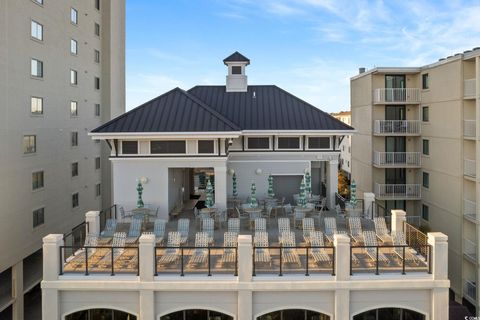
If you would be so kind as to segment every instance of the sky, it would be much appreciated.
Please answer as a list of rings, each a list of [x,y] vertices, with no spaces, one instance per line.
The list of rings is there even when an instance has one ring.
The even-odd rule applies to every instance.
[[[296,95],[324,111],[331,112],[349,109],[350,94],[349,87],[350,78],[358,73],[358,67],[421,66],[435,62],[440,58],[480,46],[480,1],[442,0],[423,1],[419,0],[372,0],[368,1],[358,0],[127,0],[126,45],[126,108],[129,110],[177,86],[186,90],[197,84],[224,85],[227,71],[221,60],[237,50],[250,59],[251,63],[246,70],[249,84],[274,84]]]

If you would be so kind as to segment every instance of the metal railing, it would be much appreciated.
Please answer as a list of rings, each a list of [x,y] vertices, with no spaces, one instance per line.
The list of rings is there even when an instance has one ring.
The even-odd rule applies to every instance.
[[[472,300],[476,301],[476,285],[475,281],[467,280],[465,280],[464,294],[469,298]]]
[[[422,232],[414,226],[407,222],[404,222],[403,229],[405,236],[406,243],[409,247],[416,248],[414,249],[419,248],[420,252],[423,256],[427,256],[427,252],[422,250],[427,244],[428,246],[428,236],[424,233]]]
[[[421,188],[420,184],[381,184],[375,183],[375,194],[376,198],[391,199],[421,199]]]
[[[468,239],[464,239],[464,255],[474,261],[478,260],[477,259],[477,245],[472,241]]]
[[[464,137],[475,138],[476,136],[476,120],[464,120]]]
[[[476,177],[476,160],[464,159],[464,175],[467,176],[474,178]]]
[[[468,80],[464,80],[464,97],[475,97],[476,93],[476,79],[466,79]]]
[[[374,103],[420,103],[420,90],[417,88],[379,88],[374,90],[373,91],[373,99]]]
[[[178,274],[181,276],[185,276],[185,274],[206,274],[208,277],[215,273],[222,274],[229,274],[233,273],[233,277],[238,275],[238,247],[214,246],[203,247],[189,246],[174,247],[164,246],[156,246],[154,251],[155,259],[155,271],[154,275],[157,276],[160,274]],[[205,261],[201,263],[189,261],[188,262],[187,257],[191,260],[197,250],[206,251]],[[225,253],[225,250],[232,250],[233,261],[226,262],[222,263],[222,267],[218,267],[219,263]],[[174,255],[168,259],[169,263],[164,264],[161,260],[163,255]],[[173,253],[167,253],[168,250],[173,250]],[[224,266],[229,263],[230,267]]]
[[[345,210],[350,204],[350,199],[343,196],[337,193],[335,193],[335,205],[339,205],[342,210]],[[356,199],[356,205],[354,209],[361,209],[363,215],[364,209],[364,199]]]
[[[60,246],[60,260],[59,264],[60,270],[59,274],[62,275],[66,273],[82,273],[87,276],[91,274],[102,274],[109,273],[113,277],[116,273],[129,274],[134,274],[139,275],[139,250],[138,246],[125,246],[121,247],[117,246]],[[123,265],[115,266],[116,262],[122,254],[117,253],[120,249],[122,252],[125,250],[135,251],[135,253],[129,255],[130,263],[128,263],[128,267],[124,267],[127,260],[123,260]],[[74,253],[71,255],[66,254],[70,251]]]
[[[417,167],[421,166],[421,156],[420,152],[382,152],[374,151],[374,155],[373,160],[374,165],[385,167]]]
[[[421,122],[418,120],[375,120],[374,125],[374,134],[389,135],[421,135]]]
[[[63,242],[65,246],[69,246],[77,248],[83,246],[87,234],[88,234],[89,230],[89,226],[88,222],[82,222],[82,223],[74,227],[71,232],[63,235]],[[67,252],[68,256],[72,255],[74,251],[69,251],[71,252]]]
[[[480,220],[478,218],[477,213],[477,209],[476,202],[465,199],[464,200],[464,216],[476,222],[479,222]]]
[[[287,246],[279,246],[257,247],[253,245],[253,271],[252,275],[255,276],[260,273],[265,274],[273,274],[278,273],[278,276],[282,276],[286,273],[291,274],[303,274],[306,276],[313,274],[328,274],[335,275],[335,246]],[[311,250],[325,250],[327,254],[331,253],[330,261],[325,268],[313,268],[309,266],[310,256],[313,251]],[[266,262],[256,262],[257,249],[268,250],[271,259],[270,263]],[[298,260],[292,259],[292,255],[298,257]],[[264,267],[259,267],[260,264],[267,266]],[[294,254],[290,250],[295,250]],[[278,263],[278,267],[274,267]]]
[[[407,270],[417,272],[424,271],[430,274],[432,273],[432,250],[430,245],[426,244],[413,247],[406,245],[366,245],[350,246],[350,275],[354,275],[354,270],[361,274],[361,271],[371,271],[375,270],[375,275],[379,275],[380,271],[397,272],[401,270],[401,274],[405,275]],[[374,267],[355,267],[356,264],[360,264],[358,257],[356,257],[358,251],[362,251],[366,252],[369,249],[374,249],[374,254],[369,254],[369,259],[374,261]],[[422,256],[421,257],[415,256],[419,260],[423,257],[424,264],[420,266],[420,261],[414,268],[410,265],[407,265],[407,255],[411,255],[414,254],[408,250],[413,249]],[[386,258],[388,262],[382,262],[381,256],[385,256],[386,252],[393,253],[397,259]],[[357,253],[353,253],[355,249]],[[396,262],[400,259],[400,263]]]
[[[116,219],[117,217],[117,205],[115,204],[105,209],[101,209],[99,217],[100,221],[100,230],[104,230],[106,222],[109,219]]]

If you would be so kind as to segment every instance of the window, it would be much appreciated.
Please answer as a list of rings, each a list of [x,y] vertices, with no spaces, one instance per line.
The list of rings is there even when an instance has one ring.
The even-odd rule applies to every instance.
[[[31,58],[31,76],[39,78],[43,78],[43,62],[39,60]]]
[[[277,143],[278,145],[278,149],[299,149],[300,147],[300,138],[298,137],[278,137]]]
[[[43,0],[32,0],[38,4],[43,5]]]
[[[138,152],[138,142],[136,141],[122,141],[122,153],[125,154],[137,154]]]
[[[428,106],[424,106],[423,108],[422,106],[422,121],[425,122],[429,122],[429,108]]]
[[[423,139],[422,142],[423,146],[422,150],[423,155],[429,155],[429,140],[425,139]]]
[[[424,188],[429,188],[429,173],[425,172],[423,172],[423,180],[422,184]]]
[[[170,141],[151,141],[151,153],[154,154],[185,154],[186,152],[186,145],[185,141],[176,140],[172,140]]]
[[[95,8],[98,10],[100,10],[100,0],[95,0]]]
[[[95,196],[97,197],[101,196],[101,185],[99,182],[97,185],[96,183],[95,190]]]
[[[97,23],[95,23],[94,27],[94,31],[96,36],[100,36],[100,25]]]
[[[79,195],[78,193],[74,193],[73,195],[72,193],[72,208],[75,208],[79,206]]]
[[[34,135],[25,135],[23,138],[23,150],[24,154],[28,154],[35,153],[36,151],[36,136]]]
[[[95,104],[94,107],[94,115],[98,117],[100,116],[100,104]]]
[[[76,85],[78,84],[77,71],[72,69],[70,71],[70,84],[72,85]]]
[[[73,118],[74,117],[78,116],[78,105],[77,101],[71,101],[70,106],[70,114]]]
[[[98,50],[94,50],[94,60],[96,63],[100,63],[100,51]]]
[[[40,189],[44,187],[44,173],[43,171],[39,171],[37,172],[33,172],[32,175],[32,190],[35,190]]]
[[[70,50],[71,54],[76,55],[77,55],[78,51],[78,44],[76,40],[72,39],[71,40]]]
[[[429,207],[427,205],[423,204],[422,205],[422,219],[426,220],[427,222],[429,219]]]
[[[328,137],[309,137],[308,140],[308,148],[311,149],[330,149],[330,138]]]
[[[101,168],[101,159],[100,157],[96,157],[95,160],[95,169],[97,170]]]
[[[79,172],[78,174],[78,162],[75,162],[71,164],[71,176],[74,177],[78,176]]]
[[[74,147],[78,146],[78,132],[71,132],[71,146]]]
[[[99,77],[95,77],[94,80],[94,88],[97,90],[101,89],[100,88],[100,79]]]
[[[71,9],[71,23],[76,24],[78,24],[78,11],[76,9],[72,8]]]
[[[429,77],[428,72],[427,74],[423,74],[422,77],[422,89],[429,89]]]
[[[31,23],[31,37],[41,41],[43,41],[43,25],[37,22],[32,20]]]
[[[40,115],[43,114],[43,98],[37,97],[31,97],[31,113],[36,115]]]
[[[247,140],[247,148],[250,149],[270,149],[270,138],[268,137],[248,137]]]
[[[201,154],[213,154],[214,152],[214,141],[212,140],[198,140],[198,153]]]
[[[241,66],[232,66],[232,74],[240,74],[242,73]]]
[[[44,224],[44,208],[40,208],[33,211],[33,228],[34,228],[43,224]]]

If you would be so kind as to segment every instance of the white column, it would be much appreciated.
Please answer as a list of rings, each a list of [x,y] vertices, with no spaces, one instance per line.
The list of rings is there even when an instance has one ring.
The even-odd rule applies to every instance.
[[[151,290],[140,290],[139,313],[140,313],[139,319],[150,320],[154,320],[155,318],[155,313],[154,292]]]
[[[252,235],[238,235],[238,282],[252,282],[253,263],[252,259],[253,255],[252,240]],[[237,320],[251,320],[253,316],[252,294],[252,290],[238,290],[238,301]]]
[[[449,320],[449,292],[448,288],[433,288],[431,292],[431,299],[432,303],[431,318],[433,320]]]
[[[334,209],[335,205],[335,195],[338,191],[338,160],[336,159],[334,160],[330,160],[327,167],[327,188],[326,192],[327,196],[327,205],[330,210]]]
[[[335,312],[333,320],[349,320],[350,308],[349,310],[350,302],[350,293],[348,289],[336,289],[335,292]]]
[[[406,220],[406,212],[402,210],[391,210],[391,232],[393,233],[398,230],[399,231],[403,231],[403,225]]]
[[[59,308],[58,293],[57,289],[44,288],[44,285],[48,284],[48,282],[58,280],[60,269],[60,260],[61,262],[60,248],[63,244],[63,234],[51,234],[43,237],[43,271],[42,294],[42,319],[60,319]]]
[[[439,232],[432,232],[428,234],[428,244],[432,246],[432,259],[431,263],[433,276],[434,280],[443,280],[448,281],[448,236]],[[431,318],[435,320],[448,320],[449,309],[449,291],[448,293],[449,281],[445,286],[433,288],[431,294],[432,308],[431,312],[432,316]]]
[[[226,165],[221,165],[223,166],[218,166],[214,167],[215,183],[215,203],[218,208],[226,209],[227,205],[227,169]]]
[[[140,269],[139,271],[140,281],[145,282],[150,282],[154,280],[154,276],[155,270],[154,271],[155,260],[154,262],[155,256],[154,252],[155,242],[155,235],[151,234],[142,234],[139,240],[139,263]]]
[[[238,320],[252,320],[253,318],[253,314],[252,291],[250,290],[239,290],[238,292],[237,317]]]
[[[86,228],[88,228],[88,233],[85,234],[89,234],[98,236],[100,233],[100,211],[88,211],[85,215],[85,220],[87,224]]]
[[[370,192],[364,192],[363,196],[364,202],[364,217],[371,218],[372,218],[375,208],[374,209],[375,203],[375,194]]]
[[[336,281],[348,281],[350,278],[350,238],[345,234],[334,234],[335,260],[335,277]]]
[[[13,320],[24,320],[24,301],[23,286],[24,288],[23,279],[23,260],[15,264],[12,268],[12,283],[13,297],[15,300],[13,304]]]

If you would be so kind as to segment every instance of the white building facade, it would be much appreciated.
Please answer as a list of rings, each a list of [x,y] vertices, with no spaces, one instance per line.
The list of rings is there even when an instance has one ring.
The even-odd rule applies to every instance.
[[[346,136],[341,140],[340,147],[340,167],[348,176],[350,179],[351,171],[351,136]],[[331,113],[331,115],[341,121],[350,126],[351,126],[351,111],[342,111],[337,113]]]

